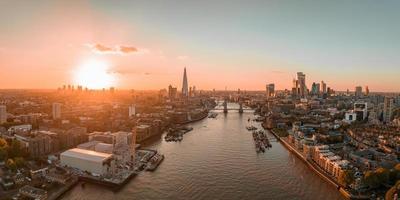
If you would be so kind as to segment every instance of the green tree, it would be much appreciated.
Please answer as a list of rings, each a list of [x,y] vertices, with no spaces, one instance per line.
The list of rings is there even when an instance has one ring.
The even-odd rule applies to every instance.
[[[5,161],[7,159],[8,155],[7,149],[4,148],[0,148],[0,161]]]
[[[373,189],[378,188],[381,184],[378,177],[376,173],[372,171],[367,171],[364,176],[364,179],[363,180],[365,184],[366,185],[370,188]]]
[[[18,157],[22,156],[22,152],[20,142],[17,140],[13,140],[9,149],[8,155],[10,156],[8,157],[15,158],[13,157]]]
[[[0,138],[0,161],[5,161],[7,159],[8,155],[8,144],[6,140],[2,138]]]
[[[354,171],[350,170],[345,170],[338,178],[339,183],[344,186],[347,187],[354,182],[355,178],[354,175]]]
[[[376,174],[380,184],[389,184],[389,172],[390,174],[389,170],[381,167],[379,168],[375,171],[375,175]]]
[[[22,157],[16,157],[14,158],[16,166],[19,168],[26,166],[25,165],[25,159]]]
[[[8,168],[13,171],[16,171],[17,167],[16,164],[13,159],[8,159],[6,163],[7,168]]]

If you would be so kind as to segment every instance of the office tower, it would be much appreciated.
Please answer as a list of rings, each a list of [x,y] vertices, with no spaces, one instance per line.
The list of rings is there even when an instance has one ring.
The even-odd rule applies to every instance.
[[[297,97],[299,93],[298,90],[298,81],[295,79],[293,79],[292,95],[293,97]]]
[[[173,100],[174,99],[176,98],[177,94],[177,90],[176,86],[175,88],[170,85],[169,86],[168,91],[168,95],[169,99]]]
[[[272,97],[276,96],[275,95],[275,86],[272,82],[272,84],[267,84],[266,86],[266,90],[267,98]]]
[[[368,111],[367,103],[365,102],[358,102],[354,103],[354,111],[356,114],[357,121],[361,121],[366,119]]]
[[[128,116],[131,117],[136,115],[136,105],[130,105],[129,107],[129,111]]]
[[[311,94],[315,95],[319,95],[320,93],[320,84],[318,83],[313,82],[311,89]]]
[[[188,82],[187,78],[186,67],[184,69],[183,79],[182,90],[182,96],[184,97],[188,97],[189,93],[188,88],[189,90],[188,86]]]
[[[7,115],[6,106],[4,105],[0,105],[0,124],[2,124],[6,122],[7,122]]]
[[[196,97],[196,86],[193,86],[192,91],[193,98],[195,95]]]
[[[367,85],[365,88],[365,95],[368,96],[369,94],[369,89]]]
[[[384,101],[383,116],[383,121],[387,123],[389,123],[392,119],[394,104],[394,98],[390,97],[385,97]]]
[[[57,119],[61,118],[61,104],[59,103],[53,103],[52,108],[52,115],[53,119]]]
[[[321,89],[320,83],[316,83],[316,91],[319,96]]]
[[[321,81],[321,89],[323,94],[326,94],[327,92],[327,84],[323,81]]]
[[[361,86],[357,86],[356,88],[355,86],[355,96],[358,97],[362,97],[362,87]]]
[[[297,75],[297,80],[298,84],[299,94],[301,98],[305,98],[307,95],[306,78],[304,73],[300,72],[298,72]]]

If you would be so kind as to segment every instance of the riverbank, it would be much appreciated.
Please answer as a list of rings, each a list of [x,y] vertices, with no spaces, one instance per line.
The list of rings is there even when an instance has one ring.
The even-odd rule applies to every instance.
[[[270,131],[278,141],[280,141],[287,149],[295,154],[301,160],[311,169],[318,175],[323,179],[333,186],[338,189],[341,194],[347,199],[369,199],[369,197],[365,196],[357,196],[353,195],[345,189],[338,184],[336,180],[335,180],[325,172],[318,166],[312,162],[310,161],[300,152],[287,141],[287,138],[283,138],[279,137],[272,129],[268,131]]]
[[[205,119],[207,117],[208,117],[209,112],[208,110],[204,112],[203,112],[200,117],[193,119],[188,120],[184,122],[177,123],[175,124],[182,125],[183,125],[199,121]]]

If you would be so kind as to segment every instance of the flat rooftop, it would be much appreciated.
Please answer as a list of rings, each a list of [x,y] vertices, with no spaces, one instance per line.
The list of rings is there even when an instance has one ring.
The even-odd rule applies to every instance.
[[[73,157],[78,158],[83,160],[87,160],[95,162],[102,162],[112,157],[112,154],[103,153],[89,150],[76,148],[72,148],[74,149],[70,149],[62,153],[61,152],[61,156]]]

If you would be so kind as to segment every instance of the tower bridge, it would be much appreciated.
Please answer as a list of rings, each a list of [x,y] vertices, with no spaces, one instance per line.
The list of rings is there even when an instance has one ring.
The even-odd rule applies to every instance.
[[[243,107],[243,102],[239,102],[239,108],[228,108],[227,103],[228,105],[227,100],[223,100],[225,101],[222,104],[223,108],[216,108],[212,110],[223,110],[224,113],[228,113],[229,110],[232,110],[239,111],[239,113],[243,113],[245,109],[246,110],[252,110],[251,108]]]

